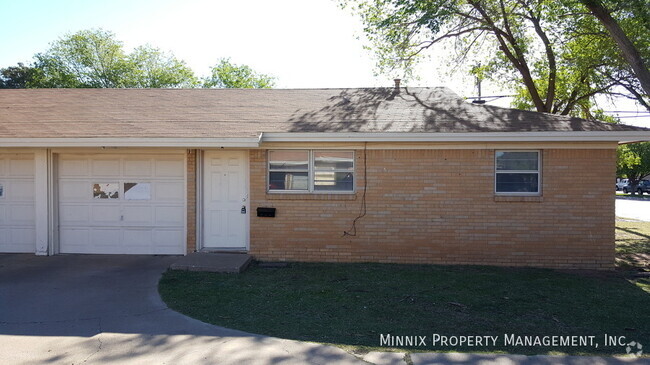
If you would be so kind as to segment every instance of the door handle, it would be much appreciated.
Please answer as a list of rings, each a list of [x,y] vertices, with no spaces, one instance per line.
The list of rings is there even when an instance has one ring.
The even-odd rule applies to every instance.
[[[244,204],[241,209],[241,214],[246,214],[246,207]]]

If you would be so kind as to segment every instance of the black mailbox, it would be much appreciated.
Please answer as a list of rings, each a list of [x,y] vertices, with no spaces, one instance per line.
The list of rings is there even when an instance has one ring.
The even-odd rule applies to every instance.
[[[276,208],[264,207],[258,207],[257,210],[257,216],[260,217],[275,217],[276,213]]]

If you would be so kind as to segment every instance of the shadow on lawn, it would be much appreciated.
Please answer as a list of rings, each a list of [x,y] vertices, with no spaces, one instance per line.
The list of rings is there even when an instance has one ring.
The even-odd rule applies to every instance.
[[[163,275],[160,287],[161,296],[171,308],[203,321],[231,328],[283,338],[326,343],[368,351],[389,349],[380,345],[380,334],[429,336],[429,343],[423,347],[394,347],[395,350],[420,351],[502,352],[525,354],[625,354],[623,347],[589,347],[513,346],[504,345],[502,340],[495,346],[431,346],[432,334],[451,336],[489,335],[501,338],[506,334],[529,336],[593,335],[602,343],[605,334],[620,336],[643,343],[650,343],[650,318],[642,314],[650,305],[650,294],[640,285],[624,279],[618,272],[594,276],[560,273],[552,270],[469,266],[453,266],[373,264],[311,264],[293,263],[286,269],[263,269],[254,266],[242,275],[232,275],[169,271]]]
[[[650,269],[650,235],[645,234],[634,228],[623,227],[617,224],[616,230],[626,233],[624,234],[618,234],[616,248],[616,264],[619,269]]]

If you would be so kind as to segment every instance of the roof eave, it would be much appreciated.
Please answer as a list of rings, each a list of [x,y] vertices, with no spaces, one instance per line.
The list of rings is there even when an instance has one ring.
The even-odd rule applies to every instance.
[[[144,138],[103,137],[90,138],[86,137],[76,138],[72,137],[62,138],[0,138],[0,147],[39,147],[43,148],[62,147],[144,147],[209,148],[256,148],[266,142],[609,142],[628,143],[650,141],[650,131],[573,131],[569,132],[477,132],[457,133],[381,132],[374,133],[358,132],[271,132],[260,133],[257,137],[230,138],[226,137],[212,138],[178,138],[168,137],[158,138],[154,137]]]
[[[87,138],[0,138],[0,147],[42,147],[46,148],[59,147],[151,147],[204,148],[219,148],[223,147],[236,148],[252,148],[259,147],[260,141],[259,136],[247,138],[171,138],[167,137],[161,138],[131,138],[109,137]]]
[[[554,132],[462,132],[454,133],[402,132],[385,132],[377,133],[355,132],[325,132],[317,133],[309,132],[305,133],[299,132],[264,133],[261,142],[388,142],[579,142],[613,142],[624,143],[650,141],[650,131],[558,131]]]

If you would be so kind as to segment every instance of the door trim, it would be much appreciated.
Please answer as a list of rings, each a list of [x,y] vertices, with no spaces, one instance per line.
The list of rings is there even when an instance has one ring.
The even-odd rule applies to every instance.
[[[251,220],[250,197],[250,157],[249,150],[239,150],[228,149],[210,150],[198,150],[197,157],[198,162],[200,154],[200,161],[197,165],[197,232],[196,251],[206,251],[204,231],[205,219],[207,215],[205,211],[206,207],[205,202],[206,191],[207,187],[205,183],[205,176],[207,169],[206,165],[209,163],[211,154],[219,154],[219,152],[237,152],[241,153],[244,161],[244,179],[245,191],[248,197],[245,203],[247,211],[247,218],[244,223],[244,231],[245,247],[237,248],[208,248],[212,251],[221,251],[240,252],[243,250],[247,252],[250,250],[250,224]]]

